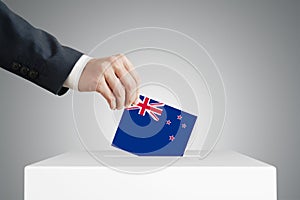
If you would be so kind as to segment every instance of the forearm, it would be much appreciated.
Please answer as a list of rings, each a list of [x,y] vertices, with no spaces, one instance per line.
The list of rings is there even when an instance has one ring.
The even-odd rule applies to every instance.
[[[67,91],[67,88],[63,88],[63,85],[75,64],[82,55],[82,53],[68,47],[62,46],[52,35],[34,27],[27,22],[22,18],[11,11],[0,0],[0,66],[7,70],[24,78],[46,89],[55,94],[61,95]]]

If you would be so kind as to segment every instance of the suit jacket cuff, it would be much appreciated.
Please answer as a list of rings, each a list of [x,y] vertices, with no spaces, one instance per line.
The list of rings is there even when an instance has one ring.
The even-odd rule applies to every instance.
[[[78,90],[78,88],[79,80],[84,69],[86,65],[86,64],[93,58],[86,55],[82,55],[76,63],[73,68],[67,79],[65,81],[63,85],[63,86],[71,89],[79,91]]]

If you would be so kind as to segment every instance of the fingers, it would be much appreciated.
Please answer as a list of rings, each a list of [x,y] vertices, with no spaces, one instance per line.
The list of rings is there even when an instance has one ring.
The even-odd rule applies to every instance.
[[[91,63],[91,65],[95,66],[95,70],[91,72],[86,80],[87,82],[91,82],[91,85],[95,85],[93,80],[97,80],[97,84],[96,91],[102,94],[110,106],[111,109],[120,109],[124,106],[128,107],[131,104],[135,102],[138,97],[138,88],[140,83],[140,79],[134,68],[132,64],[124,55],[120,54],[120,55],[97,59],[96,62]]]
[[[127,70],[131,75],[134,79],[137,85],[138,86],[139,86],[141,81],[140,82],[140,78],[139,76],[135,70],[134,66],[133,65],[128,59],[126,56],[122,55],[121,56],[123,59],[125,66],[125,67]]]
[[[112,68],[108,68],[104,76],[107,83],[110,89],[113,93],[115,98],[116,103],[116,107],[117,109],[121,109],[125,104],[125,91],[124,87],[121,82],[118,78],[114,72]]]
[[[107,84],[104,78],[103,78],[98,85],[96,92],[97,90],[97,92],[102,94],[103,98],[104,97],[112,110],[116,109],[116,101],[115,97],[113,93]]]
[[[125,95],[125,107],[127,107],[131,104],[136,100],[136,96],[137,88],[136,82],[129,72],[125,68],[123,63],[119,61],[118,63],[117,61],[115,66],[114,64],[114,69],[115,73],[120,80],[125,89],[126,94]]]
[[[139,76],[135,70],[133,64],[128,60],[126,56],[122,56],[122,57],[124,61],[125,67],[127,70],[131,75],[135,81],[136,85],[136,89],[135,100],[134,98],[133,102],[136,101],[139,97],[139,87],[141,80],[140,82],[140,78]]]

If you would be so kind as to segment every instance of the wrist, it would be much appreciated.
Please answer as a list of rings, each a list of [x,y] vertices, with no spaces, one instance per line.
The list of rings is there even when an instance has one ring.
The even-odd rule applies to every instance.
[[[79,84],[79,80],[85,67],[89,61],[94,59],[86,55],[82,55],[75,64],[71,72],[65,81],[63,86],[74,90],[78,90]]]

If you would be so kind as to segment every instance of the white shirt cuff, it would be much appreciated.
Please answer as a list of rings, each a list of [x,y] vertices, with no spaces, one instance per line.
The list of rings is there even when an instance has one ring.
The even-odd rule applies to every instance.
[[[65,81],[63,85],[65,87],[67,87],[71,89],[79,91],[78,90],[78,86],[79,80],[81,76],[82,72],[86,65],[92,58],[86,55],[82,55],[78,60],[74,66],[71,72]]]

